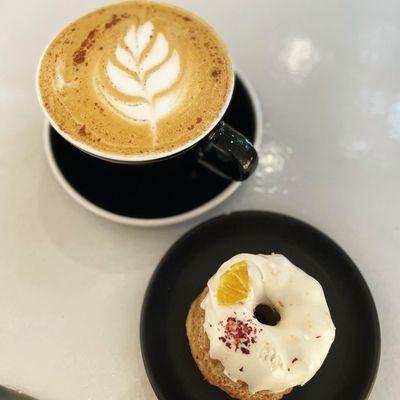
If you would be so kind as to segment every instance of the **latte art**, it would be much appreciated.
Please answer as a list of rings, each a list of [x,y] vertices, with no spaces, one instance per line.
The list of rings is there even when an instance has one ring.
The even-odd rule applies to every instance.
[[[129,118],[136,122],[146,122],[150,124],[154,143],[157,138],[157,121],[171,113],[179,101],[179,88],[172,88],[179,78],[181,73],[180,57],[175,49],[170,53],[169,45],[163,33],[157,33],[154,41],[151,41],[155,34],[153,24],[149,21],[138,27],[132,24],[124,38],[123,45],[118,44],[114,55],[119,65],[113,64],[112,59],[108,61],[106,68],[108,78],[114,87],[120,92],[135,99],[131,102],[122,100],[110,94],[99,80],[97,83],[102,94],[107,102],[124,117]],[[122,69],[121,65],[127,69]]]
[[[191,14],[175,7],[147,2],[129,2],[110,6],[89,14],[67,27],[50,45],[43,58],[39,73],[39,85],[43,103],[54,124],[74,139],[101,151],[123,155],[134,155],[160,153],[177,149],[205,134],[221,118],[231,94],[233,83],[233,75],[229,57],[222,43],[210,27]]]

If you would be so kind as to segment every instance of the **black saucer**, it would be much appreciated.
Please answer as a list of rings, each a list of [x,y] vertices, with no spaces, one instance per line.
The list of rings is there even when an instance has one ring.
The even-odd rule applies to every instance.
[[[233,183],[218,176],[191,160],[183,166],[181,156],[178,161],[173,158],[168,161],[149,165],[135,166],[116,164],[100,160],[88,155],[77,149],[58,134],[51,127],[50,138],[51,150],[57,165],[61,173],[71,186],[82,196],[91,203],[111,213],[126,217],[144,219],[164,218],[178,215],[193,210],[213,199]],[[240,78],[236,77],[234,93],[229,108],[222,119],[253,141],[256,134],[256,122],[255,107],[248,91]]]
[[[309,383],[302,387],[297,387],[284,400],[361,400],[366,399],[373,384],[379,363],[380,349],[380,333],[377,313],[370,291],[356,266],[341,248],[329,238],[308,224],[287,216],[267,212],[249,211],[218,217],[202,224],[191,230],[175,243],[161,261],[154,273],[145,296],[141,319],[141,349],[148,377],[158,398],[162,400],[198,400],[211,399],[215,400],[230,399],[223,391],[208,384],[197,369],[190,352],[185,331],[185,320],[190,304],[204,288],[208,279],[225,260],[238,253],[245,252],[267,254],[273,252],[284,254],[294,263],[315,278],[322,284],[336,329],[336,338],[322,367]]]

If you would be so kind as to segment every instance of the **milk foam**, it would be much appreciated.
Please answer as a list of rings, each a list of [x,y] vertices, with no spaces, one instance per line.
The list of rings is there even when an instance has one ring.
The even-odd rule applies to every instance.
[[[157,33],[155,41],[151,43],[155,29],[153,24],[149,21],[138,27],[131,25],[124,38],[125,49],[119,43],[116,49],[115,56],[120,66],[115,65],[112,61],[108,61],[106,69],[108,78],[114,87],[120,92],[129,96],[140,98],[133,101],[125,101],[109,94],[106,90],[100,89],[106,101],[116,111],[126,118],[132,119],[136,122],[149,122],[154,140],[156,140],[157,132],[157,121],[166,116],[177,106],[178,93],[167,93],[177,81],[181,72],[180,56],[175,48],[169,56],[169,45],[163,33]],[[163,92],[164,96],[155,97]],[[128,71],[124,70],[119,66],[125,67]],[[102,89],[101,82],[97,82]],[[175,87],[175,92],[180,89]]]

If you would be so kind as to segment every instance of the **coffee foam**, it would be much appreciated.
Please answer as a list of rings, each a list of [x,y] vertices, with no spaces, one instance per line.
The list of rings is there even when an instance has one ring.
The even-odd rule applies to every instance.
[[[134,155],[158,153],[178,149],[207,132],[221,116],[231,93],[233,82],[233,75],[229,56],[217,35],[210,27],[188,12],[172,6],[145,2],[128,2],[113,5],[96,11],[81,18],[64,29],[49,46],[43,57],[39,72],[39,87],[44,106],[56,125],[74,139],[97,150],[122,155]]]

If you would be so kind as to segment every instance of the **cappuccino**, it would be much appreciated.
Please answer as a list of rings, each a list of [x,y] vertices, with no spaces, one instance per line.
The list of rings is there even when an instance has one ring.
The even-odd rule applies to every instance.
[[[51,43],[44,54],[39,67],[38,82],[41,100],[53,124],[73,139],[98,151],[119,155],[149,155],[178,150],[205,135],[221,118],[229,102],[233,86],[233,73],[230,58],[223,44],[213,29],[194,15],[182,9],[169,5],[138,1],[115,4],[95,11],[79,19],[65,28]]]

